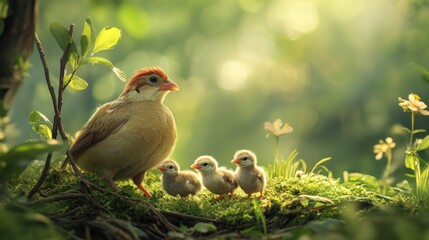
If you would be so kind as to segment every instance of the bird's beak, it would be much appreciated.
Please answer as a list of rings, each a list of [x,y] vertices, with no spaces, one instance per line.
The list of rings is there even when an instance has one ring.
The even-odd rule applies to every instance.
[[[238,164],[241,162],[237,159],[233,159],[231,162],[231,163]]]
[[[167,168],[163,165],[159,165],[161,166],[156,167],[163,172],[167,170]]]
[[[196,169],[201,169],[201,165],[197,164],[193,164],[192,163],[191,168]]]
[[[178,91],[179,89],[178,85],[170,79],[168,78],[165,83],[164,82],[161,86],[160,84],[159,90],[163,90]]]

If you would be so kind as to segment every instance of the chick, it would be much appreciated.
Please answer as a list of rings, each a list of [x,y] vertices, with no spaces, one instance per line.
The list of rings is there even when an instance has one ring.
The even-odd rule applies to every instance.
[[[180,167],[179,167],[178,163],[172,160],[164,160],[157,168],[163,172],[162,180],[162,185],[165,191],[169,194],[173,196],[179,195],[183,198],[190,195],[194,195],[200,191],[201,191],[202,187],[201,181],[198,175],[193,172],[189,171],[180,171]]]
[[[201,156],[195,160],[194,164],[190,166],[197,170],[201,173],[202,177],[202,182],[205,187],[211,192],[220,195],[215,199],[221,199],[224,194],[230,193],[232,198],[234,190],[239,186],[233,172],[221,167],[222,168],[218,168],[218,163],[213,157],[205,155],[206,156]]]
[[[266,175],[264,170],[256,165],[257,161],[256,154],[248,150],[240,150],[235,153],[234,158],[231,162],[237,165],[237,168],[235,172],[235,175],[239,185],[245,193],[247,193],[249,198],[253,193],[260,192],[260,198],[264,198],[264,189],[266,185]]]

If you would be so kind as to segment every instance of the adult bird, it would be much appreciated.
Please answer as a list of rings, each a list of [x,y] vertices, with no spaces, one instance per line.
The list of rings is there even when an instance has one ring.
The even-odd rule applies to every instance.
[[[69,149],[73,159],[81,169],[94,173],[106,180],[116,192],[120,190],[114,181],[132,179],[134,183],[144,194],[148,198],[152,196],[143,185],[146,172],[168,157],[174,148],[177,138],[175,119],[169,108],[165,106],[163,102],[168,92],[180,89],[178,85],[171,80],[161,68],[147,68],[139,71],[130,79],[122,93],[116,100],[100,106],[88,121],[78,135],[76,140]]]
[[[264,189],[266,185],[266,175],[264,170],[256,165],[257,161],[256,154],[251,151],[247,150],[240,150],[235,153],[234,158],[231,162],[237,165],[237,168],[235,172],[235,175],[239,185],[245,193],[247,193],[249,198],[253,193],[260,192],[260,198],[264,198]]]

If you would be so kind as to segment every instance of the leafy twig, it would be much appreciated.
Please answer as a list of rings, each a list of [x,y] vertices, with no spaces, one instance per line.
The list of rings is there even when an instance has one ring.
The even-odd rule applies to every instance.
[[[45,79],[50,93],[54,110],[55,117],[53,125],[52,138],[55,139],[57,138],[58,130],[58,123],[61,122],[61,118],[59,117],[61,113],[57,103],[56,95],[49,76],[49,68],[48,68],[46,56],[44,52],[42,44],[39,39],[35,32],[35,41],[44,70],[45,75]],[[46,178],[49,170],[52,157],[52,153],[49,153],[46,158],[45,165],[41,175],[37,182],[34,186],[30,191],[27,196],[28,199],[31,199],[41,186]],[[69,43],[64,53],[64,55],[67,51],[67,56],[70,49]],[[73,29],[72,24],[70,28],[70,32],[72,35]],[[65,65],[64,68],[59,70],[63,73],[65,69]],[[64,78],[64,73],[62,75]],[[61,98],[62,100],[62,93]]]

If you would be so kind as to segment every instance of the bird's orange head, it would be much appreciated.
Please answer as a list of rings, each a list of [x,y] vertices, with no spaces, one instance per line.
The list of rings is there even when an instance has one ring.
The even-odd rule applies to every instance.
[[[143,99],[150,100],[159,99],[163,100],[164,97],[167,91],[175,91],[179,90],[178,85],[170,79],[166,73],[160,68],[156,67],[146,68],[138,71],[129,81],[121,95],[122,96],[128,95],[132,95],[134,99]]]

